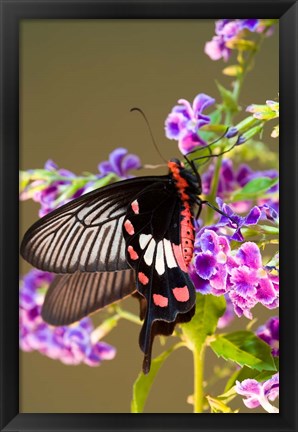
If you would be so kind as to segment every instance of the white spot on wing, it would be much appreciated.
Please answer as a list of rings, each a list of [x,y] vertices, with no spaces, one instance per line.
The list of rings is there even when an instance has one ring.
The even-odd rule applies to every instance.
[[[165,272],[164,253],[163,247],[163,243],[164,242],[160,241],[157,246],[157,251],[156,256],[155,267],[156,269],[158,274],[161,275]]]
[[[156,241],[152,238],[149,244],[145,253],[144,258],[145,263],[149,266],[151,265],[153,261],[153,257],[156,245]]]
[[[172,246],[170,241],[166,239],[163,240],[164,245],[164,249],[166,258],[167,266],[170,268],[178,267],[173,253]]]
[[[142,250],[144,250],[148,243],[152,238],[152,235],[150,234],[141,234],[139,240],[140,246]]]

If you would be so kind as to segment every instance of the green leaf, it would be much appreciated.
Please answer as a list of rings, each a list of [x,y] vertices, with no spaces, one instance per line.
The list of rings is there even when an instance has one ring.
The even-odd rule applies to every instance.
[[[215,110],[209,114],[207,115],[209,116],[211,121],[209,122],[212,124],[219,124],[221,120],[222,116],[221,110],[217,109]]]
[[[133,396],[131,404],[131,413],[142,413],[152,385],[157,374],[164,362],[173,351],[178,348],[182,346],[181,344],[176,344],[168,350],[163,352],[163,353],[151,361],[151,366],[150,371],[146,376],[142,371],[138,376],[133,386]]]
[[[242,136],[245,140],[246,141],[250,140],[252,138],[256,135],[262,133],[263,129],[264,123],[262,123],[248,130],[242,134]]]
[[[266,266],[271,267],[279,267],[279,252],[278,252],[267,262]]]
[[[218,399],[226,403],[230,402],[232,400],[237,396],[236,389],[235,387],[231,387],[230,389],[221,394],[222,395],[217,396]]]
[[[249,129],[250,129],[261,121],[252,116],[248,116],[237,124],[235,126],[241,134]]]
[[[208,395],[206,398],[209,404],[212,413],[222,413],[226,414],[235,413],[239,411],[233,411],[231,408],[218,398],[212,397]]]
[[[269,189],[278,183],[278,178],[272,179],[268,177],[259,177],[253,179],[249,182],[241,189],[237,191],[232,195],[231,200],[251,200],[257,198],[262,195]]]
[[[199,134],[201,135],[201,130],[203,131],[219,133],[223,133],[228,129],[226,125],[218,124],[211,124],[207,125],[204,125],[200,130]]]
[[[207,336],[212,335],[216,330],[218,319],[224,314],[226,303],[224,296],[214,296],[210,294],[204,295],[197,292],[196,307],[196,311],[195,315],[189,323],[181,324],[181,327],[189,345],[196,348],[199,351],[204,343]]]
[[[227,360],[230,360],[242,366],[246,366],[259,371],[269,370],[270,371],[275,371],[276,369],[269,345],[264,342],[252,332],[248,331],[239,331],[231,333],[215,336],[215,340],[210,343],[212,349],[218,357],[222,357]]]
[[[279,227],[272,226],[268,225],[258,225],[259,229],[260,227],[260,232],[264,234],[273,235],[279,235]]]
[[[224,87],[218,82],[216,80],[216,84],[222,98],[225,110],[231,112],[231,113],[235,113],[239,111],[239,108],[236,101],[234,96],[233,96],[232,92],[228,90]]]

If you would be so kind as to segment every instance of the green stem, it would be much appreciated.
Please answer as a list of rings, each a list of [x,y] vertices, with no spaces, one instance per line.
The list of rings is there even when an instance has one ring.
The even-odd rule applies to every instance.
[[[215,199],[217,195],[217,193],[219,178],[222,161],[223,156],[219,156],[216,161],[215,168],[212,180],[211,191],[209,195],[209,201],[213,204],[215,204]],[[207,210],[206,225],[211,225],[213,221],[214,211],[211,207],[208,207]],[[224,148],[223,146],[223,150],[224,152]]]
[[[122,309],[118,306],[117,307],[116,305],[115,310],[119,317],[127,320],[136,324],[141,325],[142,323],[138,316],[132,313]]]
[[[203,413],[203,401],[204,397],[203,386],[204,368],[205,350],[204,345],[199,349],[195,346],[193,350],[194,370],[194,397],[193,395],[194,401],[194,413]]]
[[[257,51],[252,51],[248,57],[246,62],[244,66],[242,74],[238,76],[234,83],[233,92],[233,96],[236,104],[238,101],[244,80],[247,73]],[[212,204],[214,204],[217,193],[219,179],[223,156],[219,156],[217,159],[214,172],[211,188],[211,191],[209,195],[209,199]],[[212,208],[208,207],[207,212],[207,216],[206,221],[207,225],[212,224],[214,212],[213,212]],[[232,123],[233,115],[231,111],[227,111],[225,119],[225,125],[230,126]],[[225,146],[223,146],[221,151],[225,151]],[[260,47],[262,40],[262,38],[259,43]]]

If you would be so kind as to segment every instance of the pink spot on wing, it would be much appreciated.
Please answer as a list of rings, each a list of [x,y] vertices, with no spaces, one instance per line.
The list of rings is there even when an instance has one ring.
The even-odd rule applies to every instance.
[[[173,249],[175,258],[176,258],[177,263],[181,270],[187,273],[187,267],[182,254],[182,250],[181,245],[178,245],[172,244]]]
[[[139,257],[137,253],[132,246],[129,246],[128,249],[127,249],[131,259],[133,260],[137,260]]]
[[[168,298],[158,294],[153,294],[153,300],[155,305],[161,307],[167,307],[168,305]]]
[[[138,278],[140,282],[144,285],[147,285],[149,281],[148,277],[143,273],[141,272],[138,273]]]
[[[139,205],[137,200],[134,200],[131,204],[132,209],[135,214],[139,214]]]
[[[173,289],[173,293],[177,301],[181,302],[185,302],[189,300],[189,291],[187,287],[188,286],[185,286],[180,288],[178,287],[177,287]]]
[[[133,235],[134,233],[134,228],[131,222],[127,219],[124,224],[124,227],[127,232],[129,235]]]

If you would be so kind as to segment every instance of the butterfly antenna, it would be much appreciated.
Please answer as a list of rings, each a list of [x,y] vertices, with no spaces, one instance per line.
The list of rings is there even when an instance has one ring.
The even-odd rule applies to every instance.
[[[199,157],[193,159],[193,161],[197,161],[203,159],[216,158],[221,156],[226,153],[230,152],[233,148],[237,146],[237,142],[235,142],[232,146],[225,150],[217,154],[213,154]]]
[[[229,127],[227,127],[224,133],[220,136],[210,143],[203,146],[199,146],[197,147],[193,150],[187,153],[186,156],[188,156],[194,153],[195,153],[200,150],[204,150],[207,149],[211,151],[210,148],[212,146],[217,143],[225,137],[229,129]]]
[[[142,115],[147,125],[152,141],[155,148],[158,153],[164,162],[167,164],[167,160],[164,158],[159,149],[157,145],[151,128],[148,120],[145,114],[140,108],[136,107],[130,109],[130,112],[137,111]]]

